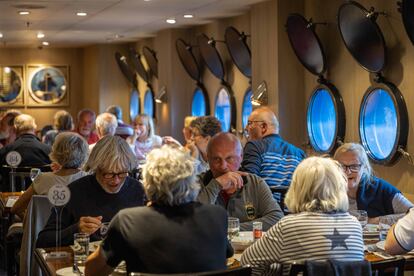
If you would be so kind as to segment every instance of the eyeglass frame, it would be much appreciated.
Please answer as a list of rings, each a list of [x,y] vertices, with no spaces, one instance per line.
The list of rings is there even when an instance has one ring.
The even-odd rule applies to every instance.
[[[246,127],[250,127],[251,126],[255,123],[266,123],[266,121],[262,120],[255,120],[249,121],[248,119],[246,126]]]
[[[116,175],[119,179],[124,179],[129,176],[129,172],[127,170],[127,172],[111,173],[102,173],[102,177],[105,179],[114,179]],[[121,176],[123,175],[125,174],[125,176]]]
[[[341,163],[340,165],[343,171],[346,172],[349,170],[349,171],[353,173],[357,173],[360,172],[361,168],[362,168],[363,164],[356,164],[346,165]],[[353,169],[350,167],[354,167]]]

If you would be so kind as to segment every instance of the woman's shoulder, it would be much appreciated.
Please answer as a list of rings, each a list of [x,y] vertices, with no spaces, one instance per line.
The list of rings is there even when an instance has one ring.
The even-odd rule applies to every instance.
[[[154,146],[161,146],[162,144],[162,138],[160,136],[156,135],[155,134],[152,138],[153,147]]]

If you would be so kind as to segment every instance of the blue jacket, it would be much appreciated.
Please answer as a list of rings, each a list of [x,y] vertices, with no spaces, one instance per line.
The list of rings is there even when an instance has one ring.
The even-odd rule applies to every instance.
[[[269,186],[276,186],[281,185],[286,186],[290,185],[292,175],[297,166],[306,156],[303,151],[282,139],[278,134],[272,134],[266,136],[259,140],[250,141],[245,145],[242,164],[242,170],[255,174],[264,179]]]
[[[367,211],[369,217],[375,217],[387,215],[394,214],[392,203],[395,194],[400,193],[400,191],[392,185],[384,180],[376,177],[373,177],[370,179],[361,180],[357,193],[357,205],[358,209]]]

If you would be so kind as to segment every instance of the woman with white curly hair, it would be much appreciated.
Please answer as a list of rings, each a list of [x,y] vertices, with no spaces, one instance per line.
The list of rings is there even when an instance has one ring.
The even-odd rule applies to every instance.
[[[204,205],[196,201],[200,188],[196,180],[194,165],[195,161],[187,152],[167,146],[150,151],[143,172],[144,188],[149,202],[148,206],[126,209],[119,212],[111,222],[107,237],[103,242],[100,250],[95,251],[88,259],[86,266],[86,275],[108,275],[122,260],[126,261],[128,271],[152,273],[186,273],[226,269],[226,258],[232,255],[232,251],[227,239],[227,214],[223,208],[213,205]]]

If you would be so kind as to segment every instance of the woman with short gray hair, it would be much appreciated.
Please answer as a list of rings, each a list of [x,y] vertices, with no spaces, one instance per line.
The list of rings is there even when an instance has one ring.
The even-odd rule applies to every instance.
[[[389,183],[384,180],[373,175],[371,166],[365,150],[359,143],[345,143],[336,150],[334,157],[341,165],[347,177],[349,205],[349,210],[365,210],[368,214],[368,222],[376,224],[381,223],[392,225],[397,220],[403,216],[413,205],[409,200],[405,198],[399,190]]]
[[[52,146],[54,142],[57,135],[62,132],[67,131],[71,131],[75,128],[74,127],[73,119],[70,113],[64,110],[60,110],[55,113],[54,118],[53,130],[49,130],[43,138],[42,142],[48,145]]]
[[[193,273],[207,271],[226,269],[226,257],[231,256],[232,252],[227,240],[227,214],[223,208],[213,205],[204,205],[195,201],[199,191],[199,185],[195,180],[194,160],[187,152],[168,146],[164,146],[161,148],[152,150],[148,155],[143,171],[144,186],[149,202],[148,206],[132,208],[120,211],[111,222],[106,239],[102,243],[100,250],[96,250],[88,259],[85,269],[86,275],[109,275],[121,260],[125,260],[128,271],[151,273]]]
[[[293,175],[289,190],[286,196],[286,205],[292,214],[284,217],[275,225],[258,241],[242,253],[241,263],[253,265],[253,275],[261,275],[266,274],[275,267],[270,265],[276,263],[281,264],[307,260],[318,261],[333,259],[344,261],[360,261],[364,259],[364,250],[361,224],[347,212],[348,204],[346,190],[346,179],[337,162],[327,158],[317,157],[310,157],[302,161],[297,167]],[[285,264],[283,274],[287,275],[289,266]]]
[[[58,165],[59,169],[57,171],[42,173],[34,179],[31,185],[14,205],[11,211],[16,214],[22,217],[33,195],[46,195],[51,187],[56,184],[60,184],[67,185],[76,180],[86,175],[86,173],[79,168],[84,164],[87,157],[88,147],[86,140],[78,134],[71,132],[64,132],[57,135],[50,154],[49,155],[52,162]]]

